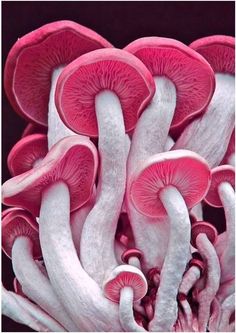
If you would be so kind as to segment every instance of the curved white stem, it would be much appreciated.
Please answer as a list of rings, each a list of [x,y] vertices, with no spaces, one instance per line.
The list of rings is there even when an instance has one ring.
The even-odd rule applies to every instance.
[[[219,301],[218,301],[216,297],[215,297],[212,302],[211,309],[212,307],[212,311],[209,320],[208,324],[208,328],[210,332],[217,332],[218,330],[220,320],[221,316],[221,305]]]
[[[143,112],[138,122],[133,135],[130,151],[128,159],[127,176],[127,193],[129,192],[130,182],[134,171],[142,161],[153,155],[164,151],[171,122],[173,117],[176,104],[176,92],[174,84],[167,78],[161,77],[154,78],[156,85],[156,92],[150,105]],[[127,197],[126,204],[129,217],[134,235],[136,247],[140,249],[144,255],[142,264],[144,271],[157,266],[161,269],[166,252],[169,235],[169,224],[166,219],[155,219],[146,217],[136,211],[130,200]]]
[[[229,165],[233,165],[231,166],[235,167],[235,153],[233,153],[228,157],[228,161],[227,161]]]
[[[186,326],[188,327],[188,331],[192,326],[193,317],[192,314],[192,310],[189,303],[187,299],[181,301],[181,305],[183,309],[186,321]]]
[[[207,264],[207,278],[205,288],[199,292],[198,296],[198,300],[199,306],[198,312],[199,330],[202,331],[206,331],[207,326],[210,315],[210,307],[213,300],[218,290],[220,283],[220,264],[214,247],[209,240],[205,234],[199,234],[196,239],[197,248],[202,257],[206,260]]]
[[[221,284],[217,293],[217,299],[218,299],[220,303],[224,303],[222,302],[230,295],[234,293],[235,293],[235,280],[233,277],[233,279],[222,284]]]
[[[199,279],[201,274],[200,269],[196,266],[191,266],[188,270],[184,275],[181,282],[179,289],[179,293],[184,293],[182,294],[188,295],[188,294],[190,290],[195,284]]]
[[[173,147],[173,149],[187,149],[197,153],[205,158],[211,168],[219,165],[223,158],[227,149],[230,138],[234,128],[235,93],[234,80],[234,76],[229,74],[222,74],[216,73],[215,77],[216,79],[216,88],[212,99],[205,114],[200,118],[196,119],[187,126]]]
[[[37,304],[45,311],[67,329],[67,330],[74,331],[77,329],[61,304],[50,283],[46,276],[42,273],[33,258],[33,244],[30,238],[26,237],[18,237],[15,241],[12,250],[12,259],[13,269],[17,279],[21,285],[23,292],[26,296]]]
[[[219,326],[219,331],[221,332],[225,332],[226,327],[229,325],[229,322],[231,314],[235,311],[235,294],[232,294],[225,299],[221,306],[222,310],[222,313]]]
[[[1,297],[2,295],[2,314],[8,317],[17,322],[25,325],[37,331],[42,332],[64,332],[65,330],[64,328],[40,308],[36,305],[32,303],[27,299],[23,297],[12,292],[8,291],[2,286]]]
[[[200,202],[191,209],[191,213],[193,213],[197,219],[199,221],[203,221],[203,214],[202,203]]]
[[[44,260],[51,283],[60,300],[62,301],[70,316],[79,328],[84,331],[120,331],[120,326],[118,316],[118,309],[117,305],[111,302],[104,297],[100,288],[89,276],[83,269],[78,258],[73,242],[71,233],[69,217],[70,197],[69,191],[67,185],[63,182],[57,182],[44,190],[42,197],[42,201],[40,213],[40,238]]]
[[[223,252],[220,257],[221,273],[221,283],[223,283],[234,278],[235,276],[235,193],[233,188],[230,184],[226,182],[222,182],[218,187],[218,191],[222,204],[223,204],[226,221],[226,233],[225,246]]]
[[[112,91],[103,91],[96,96],[96,111],[99,133],[100,171],[96,202],[93,208],[85,221],[82,233],[80,253],[83,267],[94,280],[102,287],[106,274],[107,274],[118,265],[115,255],[114,246],[115,234],[123,200],[125,190],[126,170],[125,130],[122,109],[118,98]]]
[[[176,188],[171,186],[169,186],[161,191],[160,198],[168,214],[170,222],[170,235],[167,252],[161,273],[160,284],[157,295],[154,317],[150,324],[151,331],[171,331],[177,319],[177,313],[178,309],[176,300],[179,288],[188,259],[190,244],[190,223],[188,210],[182,196]]]
[[[142,327],[137,324],[134,318],[133,309],[133,289],[130,287],[125,287],[121,290],[120,294],[119,311],[119,316],[121,324],[122,327],[124,331],[129,332],[146,332],[146,330]]]

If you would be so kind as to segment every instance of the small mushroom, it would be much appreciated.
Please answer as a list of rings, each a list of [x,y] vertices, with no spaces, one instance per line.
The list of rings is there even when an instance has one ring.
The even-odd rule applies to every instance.
[[[204,159],[194,153],[189,151],[180,150],[178,151],[172,151],[155,155],[150,158],[140,167],[135,172],[132,176],[132,182],[129,195],[135,207],[143,214],[153,217],[164,216],[168,214],[170,225],[170,233],[168,247],[164,263],[161,272],[161,278],[156,301],[155,314],[153,319],[150,324],[150,329],[154,331],[168,331],[172,329],[177,319],[177,304],[176,299],[180,283],[187,264],[190,245],[190,223],[188,209],[200,202],[205,195],[209,187],[210,179],[210,171],[208,166]]]
[[[106,49],[90,52],[80,57],[65,68],[58,81],[56,92],[56,104],[61,117],[67,126],[77,133],[92,136],[99,136],[98,148],[101,161],[96,203],[85,221],[82,233],[80,253],[82,265],[91,277],[101,286],[107,272],[117,266],[114,250],[115,233],[125,191],[127,151],[125,131],[132,130],[135,126],[139,115],[152,97],[155,89],[151,74],[139,59],[125,51],[116,49]]]
[[[202,221],[193,223],[191,233],[191,241],[193,246],[198,249],[199,252],[207,264],[206,269],[207,274],[205,287],[198,293],[197,299],[199,304],[198,313],[199,330],[202,331],[206,331],[206,330],[210,315],[210,310],[211,304],[219,288],[220,282],[220,263],[213,245],[217,238],[217,232],[215,228],[209,223]]]
[[[103,287],[105,296],[112,301],[119,303],[119,316],[122,327],[125,331],[130,332],[145,332],[146,330],[135,322],[133,310],[133,303],[141,299],[146,295],[147,291],[147,282],[145,277],[141,271],[137,268],[133,266],[129,265],[120,265],[113,270],[105,281]]]
[[[215,71],[216,87],[213,97],[204,115],[190,123],[184,130],[176,142],[172,149],[188,149],[197,153],[206,159],[210,167],[215,167],[221,162],[227,149],[230,138],[234,128],[235,106],[235,81],[234,74],[235,52],[235,38],[227,36],[211,36],[198,39],[189,46],[203,55]]]
[[[141,115],[136,128],[133,134],[131,147],[128,159],[127,172],[127,194],[130,190],[131,178],[135,168],[152,155],[159,153],[164,152],[167,139],[170,128],[176,128],[182,125],[196,114],[201,114],[209,103],[214,90],[214,74],[211,68],[204,58],[194,51],[182,43],[174,39],[155,37],[148,37],[137,39],[124,48],[136,56],[147,66],[153,77],[156,87],[156,92],[151,102]],[[168,244],[169,234],[169,222],[145,217],[137,212],[129,201],[127,196],[127,203],[128,211],[137,247],[144,252],[144,268],[147,270],[155,266],[162,267]],[[153,244],[158,244],[158,246],[153,247]]]
[[[12,176],[19,175],[37,166],[46,155],[48,151],[47,144],[47,136],[44,134],[31,134],[23,138],[16,143],[11,150],[8,156],[7,162],[9,170]]]
[[[141,269],[141,265],[140,262],[143,256],[143,254],[141,250],[134,248],[130,248],[132,249],[128,249],[124,252],[123,253],[121,258],[124,263],[134,266],[140,269]]]
[[[42,273],[35,262],[35,259],[42,257],[41,250],[39,241],[38,224],[31,214],[22,210],[14,210],[8,213],[2,220],[2,234],[3,238],[2,243],[3,251],[12,259],[13,269],[18,281],[21,284],[23,292],[28,298],[32,300],[67,329],[75,331],[76,327],[66,313],[58,298],[53,290],[49,281]]]
[[[224,246],[219,258],[221,267],[221,283],[231,280],[235,277],[235,190],[234,192],[235,184],[235,170],[232,166],[228,165],[221,165],[211,170],[212,178],[211,185],[207,194],[204,200],[210,205],[216,207],[224,207],[225,216],[226,220],[226,231],[223,243]]]

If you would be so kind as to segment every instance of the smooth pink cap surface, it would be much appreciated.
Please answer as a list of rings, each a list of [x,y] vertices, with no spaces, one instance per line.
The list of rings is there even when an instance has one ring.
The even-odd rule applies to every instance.
[[[206,161],[197,154],[188,150],[176,150],[154,155],[146,160],[143,164],[138,167],[133,175],[129,195],[136,209],[141,213],[147,216],[156,217],[166,216],[167,213],[159,197],[160,191],[169,186],[176,187],[185,201],[187,207],[191,208],[202,200],[207,192],[210,184],[210,177],[211,175],[209,167]]]
[[[235,170],[233,166],[227,165],[221,165],[217,167],[216,167],[211,170],[212,179],[211,180],[211,184],[207,194],[205,198],[205,200],[210,206],[217,207],[221,207],[223,206],[220,198],[218,192],[218,188],[221,183],[224,182],[230,183],[233,188],[235,188]]]
[[[23,132],[22,131],[22,135],[21,137],[23,138],[29,135],[34,134],[47,134],[47,128],[41,126],[36,124],[30,123],[25,127],[25,128]]]
[[[172,129],[181,125],[186,122],[191,118],[203,112],[210,101],[214,92],[215,84],[214,72],[204,58],[183,43],[173,39],[158,37],[145,37],[136,40],[124,48],[133,54],[141,60],[147,67],[153,76],[164,76],[170,79],[174,84],[176,88],[176,107],[171,126]]]
[[[142,62],[131,54],[125,51],[117,49],[104,49],[94,51],[86,54],[80,57],[68,65],[61,74],[57,82],[56,95],[55,100],[59,114],[66,125],[74,131],[80,134],[91,136],[98,136],[98,129],[95,108],[95,96],[100,92],[104,90],[109,90],[115,93],[119,98],[123,113],[126,132],[132,130],[135,126],[141,112],[150,101],[155,91],[155,87],[152,76]]]
[[[193,247],[197,248],[196,243],[197,236],[202,233],[202,234],[206,234],[207,237],[212,244],[214,244],[217,238],[218,234],[216,228],[211,224],[207,222],[203,221],[198,221],[192,225],[191,232],[191,243]]]
[[[9,208],[8,208],[2,211],[2,216],[1,214],[2,219],[8,214],[13,211],[18,210],[22,210],[23,212],[23,209],[18,207],[11,207]]]
[[[235,38],[230,36],[219,35],[210,36],[201,38],[191,43],[189,46],[196,51],[202,55],[209,63],[213,69],[217,73],[224,73],[235,74]]]
[[[18,210],[13,210],[4,216],[2,220],[2,248],[4,252],[7,256],[11,258],[11,253],[14,242],[17,237],[23,236],[28,237],[32,240],[33,244],[33,255],[35,259],[42,257],[39,237],[38,224],[34,217],[28,212],[20,209],[16,209]]]
[[[146,295],[148,287],[147,282],[145,277],[141,271],[135,267],[130,265],[120,265],[115,268],[112,272],[108,280],[104,284],[104,293],[106,297],[114,302],[119,303],[121,289],[125,287],[131,287],[134,292],[134,301],[140,300],[142,298]]]
[[[42,193],[52,183],[59,181],[64,181],[68,186],[70,193],[70,207],[71,211],[76,210],[88,201],[92,193],[97,171],[98,159],[96,147],[89,141],[75,135],[64,138],[54,145],[39,166],[13,178],[4,183],[2,187],[2,196],[3,202],[7,205],[18,206],[27,209],[35,216],[39,216]]]
[[[47,126],[47,119],[49,95],[51,84],[51,76],[54,69],[62,65],[66,65],[84,53],[97,49],[107,47],[113,47],[110,43],[93,31],[81,25],[71,21],[58,21],[47,24],[29,33],[17,40],[10,51],[6,62],[4,74],[4,84],[6,93],[15,111],[30,121],[35,122],[41,125]]]
[[[10,152],[8,156],[7,163],[9,170],[12,176],[15,176],[23,173],[33,168],[35,162],[40,159],[44,158],[48,152],[47,135],[43,134],[33,134],[25,137],[18,141],[13,147]]]

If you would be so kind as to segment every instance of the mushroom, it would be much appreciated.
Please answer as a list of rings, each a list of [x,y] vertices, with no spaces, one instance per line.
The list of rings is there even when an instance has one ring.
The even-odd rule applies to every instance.
[[[148,216],[155,217],[168,215],[170,226],[170,233],[167,251],[164,263],[161,272],[160,283],[157,296],[154,317],[149,326],[152,331],[171,331],[177,319],[177,304],[176,299],[180,283],[187,264],[190,245],[190,223],[188,209],[200,202],[205,195],[209,187],[210,177],[210,170],[205,160],[196,154],[189,151],[179,150],[157,154],[146,160],[144,164],[136,170],[132,177],[130,192],[128,194],[137,210]]]
[[[67,126],[79,134],[93,136],[99,135],[99,152],[101,161],[96,203],[86,219],[82,232],[80,254],[83,267],[101,287],[107,272],[117,266],[114,250],[115,233],[125,191],[126,169],[126,159],[127,153],[125,131],[132,130],[135,126],[139,115],[152,97],[154,92],[154,86],[151,74],[139,59],[125,51],[116,49],[95,50],[80,57],[65,68],[58,81],[56,91],[56,103],[59,114]]]
[[[131,177],[136,167],[152,155],[159,153],[164,152],[170,128],[177,128],[187,121],[195,115],[202,113],[210,101],[214,90],[214,74],[211,68],[204,58],[194,51],[182,43],[174,39],[155,37],[139,38],[124,48],[140,59],[147,67],[153,76],[156,87],[156,92],[149,106],[145,109],[140,118],[133,134],[131,147],[128,159],[127,174],[127,193],[129,192],[131,181]],[[169,229],[169,223],[168,219],[157,220],[145,217],[137,212],[127,198],[127,207],[137,247],[144,252],[144,257],[143,262],[145,270],[158,266],[161,270],[168,245]],[[159,244],[155,248],[153,252],[153,244]]]
[[[7,57],[4,74],[4,82],[5,90],[9,100],[15,111],[28,120],[43,126],[49,126],[48,133],[48,140],[49,148],[60,139],[67,135],[74,134],[66,128],[59,118],[54,102],[54,92],[57,79],[64,67],[73,60],[85,53],[97,49],[107,47],[113,47],[110,43],[93,31],[72,21],[63,20],[47,24],[29,33],[17,40],[10,51]]]
[[[219,301],[218,301],[216,297],[215,297],[212,302],[211,307],[211,313],[208,324],[208,328],[210,332],[217,332],[221,316],[221,305]]]
[[[145,277],[141,271],[137,268],[133,266],[129,265],[120,265],[110,272],[109,277],[105,280],[103,289],[106,297],[112,301],[119,303],[119,316],[122,328],[128,332],[145,332],[146,330],[135,322],[133,311],[133,302],[139,300],[143,298],[147,292],[147,282]]]
[[[31,134],[23,138],[16,143],[11,150],[8,156],[7,162],[9,170],[12,176],[15,176],[23,173],[29,170],[38,165],[41,161],[46,155],[48,151],[47,144],[47,136],[44,134]]]
[[[34,330],[41,332],[64,332],[65,330],[63,327],[39,307],[35,304],[32,303],[27,299],[23,297],[5,289],[2,284],[1,296],[2,300],[2,314],[9,317],[17,322],[28,326]]]
[[[36,134],[47,134],[47,128],[33,123],[28,123],[28,125],[27,125],[22,133],[21,139],[22,138],[23,138],[27,136],[27,135]]]
[[[16,277],[15,277],[13,281],[13,286],[15,293],[23,297],[27,297],[24,293],[22,289],[22,287],[20,283],[19,282]]]
[[[37,217],[40,211],[39,220],[40,239],[43,256],[47,270],[52,286],[72,319],[78,328],[82,330],[103,330],[120,329],[116,308],[102,296],[102,292],[98,286],[82,268],[73,243],[70,225],[70,211],[74,211],[87,202],[91,196],[97,169],[97,154],[95,146],[88,140],[84,140],[77,136],[71,136],[63,139],[53,146],[45,158],[39,166],[23,174],[8,180],[3,186],[3,203],[10,205],[18,205],[29,210]],[[97,321],[87,320],[88,315],[93,318],[95,312]]]
[[[219,332],[226,332],[228,327],[230,323],[230,317],[235,310],[235,293],[233,293],[225,299],[221,306],[221,316],[219,326]]]
[[[235,186],[235,170],[233,166],[227,165],[222,165],[212,169],[211,172],[212,176],[211,185],[207,194],[205,200],[208,204],[214,207],[224,207],[225,216],[226,220],[226,233],[223,242],[223,250],[219,257],[221,269],[221,283],[234,279],[235,275],[235,194],[234,190]]]
[[[199,252],[205,261],[207,262],[206,269],[207,274],[205,287],[198,293],[197,298],[199,304],[198,313],[199,330],[205,332],[206,330],[210,315],[210,310],[211,304],[217,293],[220,283],[220,265],[219,260],[216,253],[213,245],[216,240],[217,236],[217,232],[215,228],[209,223],[202,221],[193,224],[191,231],[191,241],[193,246],[198,249]]]
[[[216,88],[212,99],[204,115],[190,123],[184,130],[176,142],[172,149],[188,149],[197,153],[206,159],[210,167],[215,167],[221,162],[225,154],[232,133],[234,128],[235,92],[234,67],[235,59],[235,41],[233,37],[223,36],[211,36],[202,38],[190,44],[190,47],[203,55],[213,68],[215,72],[216,84]]]
[[[65,311],[53,290],[49,281],[42,273],[35,262],[35,259],[42,257],[41,250],[39,241],[38,224],[31,214],[23,210],[14,210],[6,214],[2,221],[2,247],[5,254],[11,258],[14,272],[22,288],[23,293],[30,299],[32,300],[51,316],[57,320],[64,328],[71,330],[76,330],[76,327]]]
[[[128,249],[124,252],[123,253],[121,258],[124,263],[137,267],[137,268],[141,269],[141,267],[140,262],[143,256],[143,254],[141,250],[134,248],[130,248],[132,249]]]

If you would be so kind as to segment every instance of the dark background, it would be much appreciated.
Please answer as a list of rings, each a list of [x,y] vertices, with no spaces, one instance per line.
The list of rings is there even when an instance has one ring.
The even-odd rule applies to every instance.
[[[135,39],[146,36],[161,36],[177,39],[187,44],[201,37],[217,34],[221,34],[234,36],[235,27],[234,6],[234,1],[173,2],[159,1],[150,2],[146,1],[123,2],[107,1],[88,2],[84,1],[75,2],[65,1],[30,1],[24,2],[2,1],[2,53],[3,69],[8,52],[17,39],[27,33],[47,23],[57,20],[67,19],[75,21],[92,29],[107,39],[116,47],[122,48]],[[10,177],[6,164],[6,158],[11,148],[19,139],[26,125],[26,121],[19,117],[12,109],[3,92],[2,107],[3,112],[2,121],[2,183]],[[224,227],[224,215],[221,209],[206,208],[204,217],[215,224],[221,233]],[[2,258],[2,279],[6,289],[12,289],[13,274],[10,261],[3,253]],[[3,316],[2,331],[33,331],[28,328],[18,324]]]

